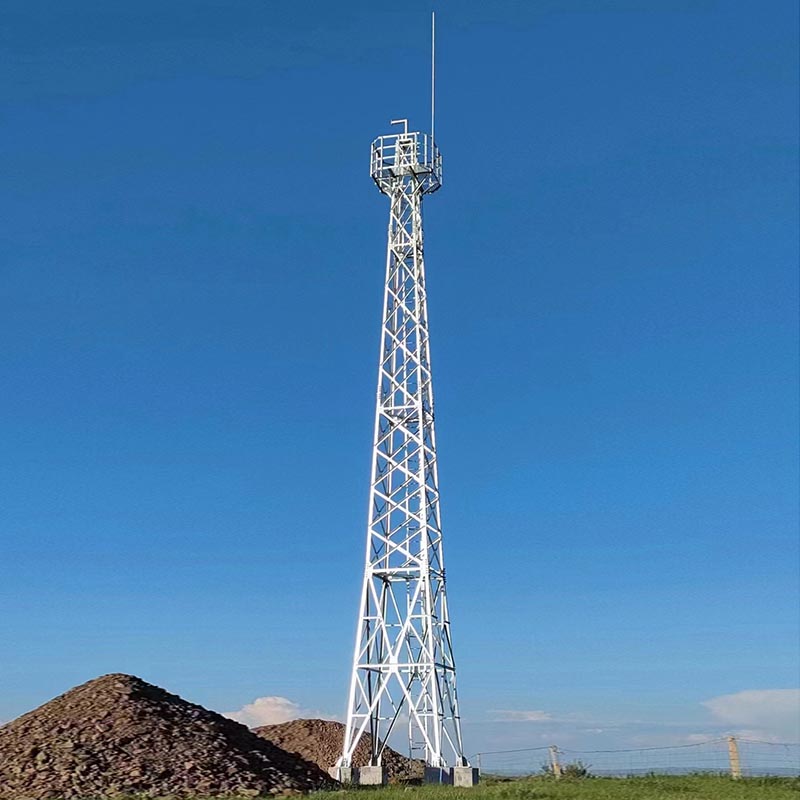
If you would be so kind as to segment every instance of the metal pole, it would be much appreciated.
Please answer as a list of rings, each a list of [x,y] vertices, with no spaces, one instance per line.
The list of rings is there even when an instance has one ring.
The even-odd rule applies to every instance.
[[[435,12],[432,12],[431,21],[431,140],[432,146],[435,145]]]

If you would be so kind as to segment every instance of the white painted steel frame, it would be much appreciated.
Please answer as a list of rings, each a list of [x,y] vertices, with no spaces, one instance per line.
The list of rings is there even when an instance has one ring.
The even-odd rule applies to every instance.
[[[364,579],[355,647],[343,751],[338,766],[352,767],[353,752],[365,731],[372,739],[371,765],[380,765],[387,740],[398,724],[408,725],[409,755],[423,758],[430,767],[465,766],[456,689],[456,676],[445,587],[423,251],[422,197],[441,187],[441,158],[430,136],[409,130],[406,119],[403,132],[377,138],[372,146],[371,173],[379,189],[390,198],[387,259]]]

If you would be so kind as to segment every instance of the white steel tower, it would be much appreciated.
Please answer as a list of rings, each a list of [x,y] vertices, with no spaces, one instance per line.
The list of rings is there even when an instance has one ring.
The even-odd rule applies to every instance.
[[[431,135],[408,131],[408,120],[391,121],[403,131],[376,138],[371,147],[371,175],[380,191],[390,199],[387,258],[364,575],[351,679],[343,752],[337,767],[350,769],[355,748],[365,731],[372,736],[371,768],[380,768],[387,740],[397,727],[408,725],[409,755],[425,759],[429,780],[447,780],[446,767],[469,767],[464,756],[456,690],[456,677],[446,593],[439,497],[423,247],[422,199],[442,186],[441,157]]]

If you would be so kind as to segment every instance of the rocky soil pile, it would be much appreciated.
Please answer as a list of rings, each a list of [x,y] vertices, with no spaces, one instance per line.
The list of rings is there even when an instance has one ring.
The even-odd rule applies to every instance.
[[[297,793],[331,786],[333,782],[323,770],[259,737],[240,724],[129,675],[115,674],[97,678],[72,690],[37,709],[0,728],[0,799],[46,800],[52,798],[105,798],[125,794],[183,797],[237,794],[250,797]]]
[[[333,766],[341,755],[343,745],[345,726],[339,722],[317,719],[300,719],[284,723],[255,728],[253,732],[286,751],[298,754],[301,758],[316,764],[322,769],[326,770]],[[386,765],[390,781],[403,781],[419,779],[423,774],[424,765],[422,761],[410,759],[387,747],[383,755],[383,764]],[[368,763],[372,748],[372,741],[370,735],[365,733],[359,742],[354,753],[353,766],[362,766]]]

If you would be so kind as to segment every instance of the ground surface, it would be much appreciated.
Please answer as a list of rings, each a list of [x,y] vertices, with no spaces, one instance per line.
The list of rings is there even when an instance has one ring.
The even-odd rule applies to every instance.
[[[800,779],[778,778],[762,778],[734,781],[726,777],[706,776],[666,776],[618,779],[598,778],[575,780],[532,779],[501,782],[486,781],[474,789],[457,789],[449,787],[390,787],[379,790],[350,790],[335,793],[337,800],[365,800],[368,792],[375,793],[375,800],[482,800],[798,800],[800,796]],[[321,796],[333,798],[333,792]]]
[[[579,780],[525,779],[506,781],[485,780],[477,787],[472,789],[432,786],[392,786],[384,788],[367,788],[318,792],[308,796],[317,800],[798,800],[800,796],[800,778],[757,778],[734,781],[727,777],[704,776],[657,776],[629,778],[594,778]],[[155,798],[133,794],[122,796],[119,800],[174,800],[174,796]],[[227,795],[227,800],[253,800],[253,795]],[[214,800],[205,794],[192,795],[191,800]],[[62,800],[56,793],[51,800]],[[87,797],[81,800],[95,800]]]

